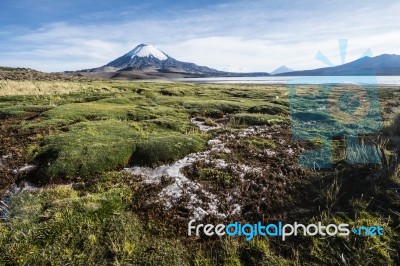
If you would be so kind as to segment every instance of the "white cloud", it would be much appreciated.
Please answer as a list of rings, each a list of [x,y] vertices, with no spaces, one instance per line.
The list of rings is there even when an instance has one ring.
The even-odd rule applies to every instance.
[[[297,69],[308,69],[325,66],[314,58],[318,49],[336,64],[340,64],[340,59],[337,38],[349,38],[347,62],[356,59],[369,47],[375,55],[383,53],[400,53],[398,29],[400,18],[397,13],[400,7],[400,3],[390,1],[379,3],[375,2],[337,1],[328,2],[307,1],[303,5],[283,1],[281,6],[267,1],[252,1],[252,2],[218,5],[208,9],[196,9],[173,15],[167,18],[135,20],[133,15],[131,21],[122,21],[87,24],[75,24],[64,22],[59,22],[46,25],[31,32],[22,32],[8,39],[0,53],[1,64],[5,65],[30,67],[46,71],[61,71],[96,67],[105,64],[130,50],[139,43],[151,43],[177,59],[217,68],[231,66],[249,71],[271,71],[282,65]]]

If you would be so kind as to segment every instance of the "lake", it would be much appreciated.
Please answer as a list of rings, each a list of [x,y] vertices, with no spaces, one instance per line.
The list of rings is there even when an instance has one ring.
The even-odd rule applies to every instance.
[[[200,83],[211,83],[234,84],[347,84],[370,85],[379,85],[396,86],[400,86],[400,76],[289,76],[266,76],[264,77],[225,77],[203,78],[185,78],[173,79],[173,81],[178,81]]]

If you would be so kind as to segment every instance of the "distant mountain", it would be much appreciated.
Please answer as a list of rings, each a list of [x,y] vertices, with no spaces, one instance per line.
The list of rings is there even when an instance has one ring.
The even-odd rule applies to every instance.
[[[358,76],[373,75],[381,76],[388,75],[400,75],[400,55],[394,55],[384,54],[374,57],[364,57],[349,63],[333,67],[322,68],[311,70],[297,71],[280,74],[277,75],[284,76],[341,76],[360,75]]]
[[[153,78],[159,76],[168,77],[179,75],[194,77],[215,76],[261,76],[270,75],[267,73],[237,73],[221,71],[204,66],[200,66],[193,63],[179,61],[175,59],[151,45],[145,44],[140,44],[129,52],[101,67],[97,68],[83,70],[72,72],[73,73],[104,73],[98,76],[114,78],[128,79],[148,77],[150,74]]]
[[[281,66],[269,74],[274,75],[281,74],[289,72],[294,72],[294,70],[284,65]]]

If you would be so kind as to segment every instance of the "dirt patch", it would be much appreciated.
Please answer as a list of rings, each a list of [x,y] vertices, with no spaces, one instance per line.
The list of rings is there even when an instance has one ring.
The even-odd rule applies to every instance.
[[[23,116],[13,117],[8,117],[1,120],[0,131],[0,197],[2,197],[7,189],[18,180],[26,176],[35,167],[28,165],[29,159],[29,154],[27,154],[27,147],[36,142],[36,134],[40,132],[20,130],[19,123],[24,120],[30,119],[36,116],[36,113],[29,113]]]

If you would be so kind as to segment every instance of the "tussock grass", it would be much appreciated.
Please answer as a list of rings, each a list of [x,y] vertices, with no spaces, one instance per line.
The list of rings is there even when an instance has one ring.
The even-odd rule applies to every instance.
[[[195,114],[201,114],[207,116],[214,116],[220,114],[219,116],[221,116],[228,113],[229,114],[238,112],[241,108],[241,104],[237,102],[232,101],[220,100],[209,100],[203,101],[199,100],[196,100],[192,101],[185,101],[183,104],[184,107],[188,109],[190,113]]]
[[[110,170],[127,165],[137,143],[141,137],[140,133],[125,123],[114,120],[105,120],[107,121],[84,122],[71,126],[67,132],[52,136],[45,139],[36,159],[42,166],[39,174],[48,179],[60,178],[87,177],[99,172]]]
[[[272,115],[276,115],[289,114],[288,108],[287,108],[284,106],[277,104],[270,104],[268,105],[253,106],[247,110],[249,113],[259,113]]]
[[[186,155],[196,152],[203,148],[205,144],[205,140],[198,136],[194,135],[174,134],[174,135],[150,137],[148,140],[138,143],[135,151],[132,155],[131,164],[135,164],[146,165],[154,166],[159,164],[172,162],[182,158]]]
[[[231,123],[234,124],[239,124],[239,125],[243,124],[251,126],[258,125],[271,125],[283,123],[287,123],[288,121],[284,118],[282,116],[276,115],[272,115],[253,113],[239,113],[231,116]]]
[[[0,96],[8,96],[31,95],[60,95],[90,90],[90,91],[103,90],[107,90],[110,88],[104,88],[98,83],[94,86],[89,83],[69,82],[65,82],[57,81],[59,82],[49,81],[20,81],[0,80]]]
[[[335,265],[343,264],[352,265],[361,262],[370,263],[376,265],[395,265],[396,261],[393,257],[391,246],[395,244],[391,236],[396,235],[390,227],[387,220],[382,218],[379,214],[368,211],[364,210],[358,210],[356,218],[352,219],[343,215],[334,215],[323,212],[320,217],[315,217],[314,222],[320,221],[325,224],[333,223],[335,224],[348,223],[351,228],[362,226],[375,226],[379,225],[384,228],[384,236],[375,237],[367,236],[357,236],[351,235],[348,237],[342,237],[338,236],[334,238],[314,238],[308,237],[311,242],[308,250],[304,250],[303,254],[305,260],[313,260],[319,264],[330,265]],[[363,201],[363,206],[368,206],[367,202]],[[309,258],[304,254],[309,254]]]
[[[66,264],[79,265],[125,265],[129,264],[140,265],[188,265],[188,253],[179,241],[162,237],[158,238],[149,237],[149,233],[144,229],[139,219],[126,209],[133,195],[130,189],[126,187],[113,188],[103,192],[92,193],[80,196],[78,192],[69,186],[52,187],[33,191],[26,191],[14,196],[10,204],[11,211],[8,218],[0,226],[0,263],[11,265],[62,265]]]

